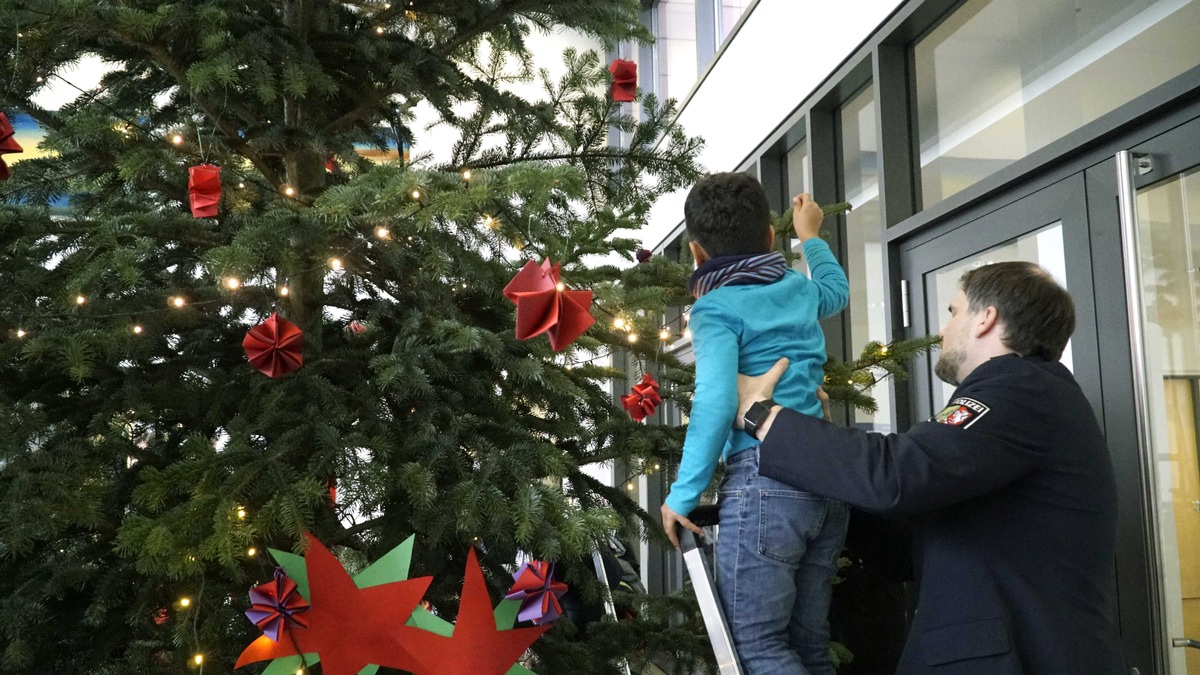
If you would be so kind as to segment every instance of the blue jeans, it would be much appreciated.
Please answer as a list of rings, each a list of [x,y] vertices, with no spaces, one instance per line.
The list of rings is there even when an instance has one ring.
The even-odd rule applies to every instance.
[[[829,611],[833,580],[846,535],[849,512],[847,505],[759,476],[758,447],[730,456],[719,492],[720,526],[716,548],[718,591],[743,670],[748,675],[834,675],[829,647]]]

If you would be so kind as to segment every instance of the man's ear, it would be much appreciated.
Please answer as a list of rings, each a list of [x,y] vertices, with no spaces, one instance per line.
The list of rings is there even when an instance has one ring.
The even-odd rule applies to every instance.
[[[977,338],[985,336],[994,330],[998,330],[1002,331],[1002,326],[999,321],[997,309],[993,306],[989,306],[978,312],[974,313],[972,328],[973,336]]]
[[[689,248],[693,258],[697,266],[707,262],[711,257],[705,249],[695,241],[689,241]]]

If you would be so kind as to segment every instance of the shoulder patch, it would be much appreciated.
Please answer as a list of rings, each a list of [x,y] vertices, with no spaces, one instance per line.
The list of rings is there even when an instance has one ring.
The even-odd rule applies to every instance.
[[[935,416],[933,421],[951,426],[967,428],[990,410],[988,406],[974,399],[965,397],[960,397],[953,400],[940,412]]]

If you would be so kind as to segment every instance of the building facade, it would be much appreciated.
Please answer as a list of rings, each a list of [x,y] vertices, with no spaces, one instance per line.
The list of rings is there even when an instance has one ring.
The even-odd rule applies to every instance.
[[[643,18],[659,38],[654,46],[621,45],[616,55],[638,60],[641,88],[681,100],[680,123],[707,141],[702,161],[709,171],[746,171],[761,179],[777,211],[797,192],[808,191],[820,202],[849,201],[855,209],[828,225],[831,244],[850,276],[851,306],[825,327],[830,355],[847,359],[871,339],[883,342],[938,332],[963,271],[993,261],[1027,260],[1039,263],[1067,287],[1077,305],[1078,327],[1063,359],[1082,385],[1107,436],[1120,498],[1118,554],[1112,569],[1118,584],[1120,630],[1132,674],[1200,675],[1200,649],[1188,647],[1200,634],[1200,190],[1200,0],[861,0],[836,4],[789,0],[646,0]],[[951,391],[931,375],[933,356],[912,364],[912,378],[877,390],[879,413],[853,416],[845,422],[880,431],[900,430],[940,409]],[[642,237],[649,248],[670,255],[682,246],[684,190],[659,202]],[[648,587],[664,592],[681,584],[678,560],[644,544],[641,557]],[[656,472],[630,485],[651,513],[656,513],[669,479]],[[666,409],[658,421],[680,424],[678,414]],[[675,347],[686,356],[686,339]]]

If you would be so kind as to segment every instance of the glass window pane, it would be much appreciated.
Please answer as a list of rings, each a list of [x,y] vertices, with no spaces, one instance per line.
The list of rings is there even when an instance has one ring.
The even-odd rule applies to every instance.
[[[719,3],[718,24],[718,45],[722,43],[740,18],[745,9],[750,5],[753,0],[715,0]]]
[[[842,261],[847,272],[850,289],[850,342],[847,353],[856,357],[869,341],[887,342],[887,314],[885,310],[886,282],[883,275],[884,249],[882,223],[878,194],[878,155],[876,139],[876,104],[872,87],[868,87],[845,105],[840,112],[841,154],[843,161],[844,199],[854,207],[845,217],[846,260]],[[855,411],[854,416],[856,426],[883,432],[891,432],[894,407],[891,383],[875,387],[871,392],[880,407],[874,415]]]
[[[914,47],[923,206],[928,207],[1079,128],[1200,63],[1200,43],[1195,33],[1200,24],[1200,0],[969,0]]]
[[[695,0],[661,0],[658,6],[656,43],[659,84],[658,95],[662,98],[683,99],[690,91],[698,78],[696,10]]]
[[[785,211],[791,208],[790,201],[791,197],[803,192],[811,192],[811,184],[810,161],[806,139],[795,144],[786,154],[786,176],[788,191],[785,197],[788,201],[782,207]],[[794,262],[793,268],[806,274],[808,270],[806,262],[802,256]],[[792,236],[790,243],[794,252],[801,253],[802,249],[799,241]]]
[[[948,307],[960,288],[959,282],[963,274],[972,269],[998,262],[1027,261],[1036,263],[1044,268],[1061,284],[1066,288],[1065,252],[1061,221],[1035,232],[1028,234],[967,259],[939,269],[926,276],[926,286],[928,322],[931,332],[938,333],[949,319]],[[955,387],[935,379],[932,409],[938,410],[949,401]],[[1069,340],[1060,361],[1069,369],[1073,369],[1072,345]],[[938,353],[936,349],[929,357],[935,361],[938,357]]]
[[[788,197],[804,192],[811,192],[811,181],[810,160],[806,138],[795,144],[787,153],[786,159],[787,165]]]
[[[1143,298],[1144,350],[1147,376],[1147,406],[1152,416],[1149,427],[1154,459],[1151,469],[1156,487],[1159,554],[1162,562],[1162,594],[1167,620],[1166,631],[1169,636],[1200,636],[1200,509],[1200,445],[1197,440],[1200,425],[1200,258],[1200,169],[1193,169],[1139,191],[1137,200],[1139,257],[1141,264],[1140,292]],[[1200,652],[1188,648],[1171,652],[1171,672],[1200,673]]]

